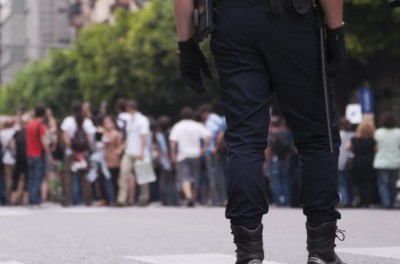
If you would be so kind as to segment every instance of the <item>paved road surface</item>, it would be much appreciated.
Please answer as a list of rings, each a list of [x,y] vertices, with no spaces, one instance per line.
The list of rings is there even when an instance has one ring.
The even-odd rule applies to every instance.
[[[37,209],[17,208],[0,208],[0,264],[76,264],[80,263],[109,264],[234,264],[234,249],[228,223],[224,218],[223,208],[166,208],[154,206],[147,208],[87,208],[83,207],[63,209],[56,206]],[[339,227],[346,230],[346,241],[337,243],[343,259],[349,264],[400,264],[400,211],[370,210],[342,210],[343,218]],[[306,263],[304,222],[305,218],[299,209],[272,209],[269,215],[264,218],[265,231],[264,236],[267,264],[302,264]]]

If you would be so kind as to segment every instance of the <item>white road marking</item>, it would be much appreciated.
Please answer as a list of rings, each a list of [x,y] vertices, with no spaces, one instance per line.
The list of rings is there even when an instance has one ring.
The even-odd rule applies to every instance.
[[[6,209],[0,208],[0,216],[21,216],[32,215],[32,212],[28,210],[23,209],[17,210],[19,209],[12,209],[4,208]],[[2,262],[0,262],[0,264],[4,263]]]
[[[205,264],[203,263],[212,264],[231,264],[235,262],[235,257],[230,255],[218,254],[189,254],[185,255],[171,255],[149,256],[128,256],[124,258],[131,259],[146,262],[153,264],[188,264],[186,263],[195,264]],[[280,263],[271,261],[264,261],[263,264],[284,264]]]
[[[387,258],[394,259],[399,259],[400,261],[400,247],[378,247],[376,248],[346,248],[336,249],[337,252],[354,254],[370,256]]]
[[[84,213],[94,213],[105,212],[109,212],[112,210],[109,208],[102,208],[84,207],[76,207],[74,208],[63,208],[55,209],[51,210],[54,212],[67,213],[77,214]]]

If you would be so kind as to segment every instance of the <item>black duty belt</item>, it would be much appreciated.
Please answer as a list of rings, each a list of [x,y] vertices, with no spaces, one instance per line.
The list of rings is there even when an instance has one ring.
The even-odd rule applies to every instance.
[[[280,17],[283,11],[283,9],[285,9],[289,12],[295,15],[303,15],[307,14],[312,6],[312,0],[266,0],[267,8],[267,13],[275,17]]]

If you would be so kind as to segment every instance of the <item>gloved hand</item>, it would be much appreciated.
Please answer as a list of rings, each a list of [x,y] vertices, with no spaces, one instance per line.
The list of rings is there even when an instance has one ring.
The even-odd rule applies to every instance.
[[[327,48],[327,61],[328,65],[327,70],[329,77],[333,78],[337,76],[341,73],[345,66],[347,61],[348,55],[344,34],[345,33],[344,26],[334,29],[326,28],[327,42],[326,40]]]
[[[188,41],[178,42],[179,50],[177,53],[180,58],[180,62],[181,78],[183,82],[192,88],[198,93],[201,94],[205,92],[202,77],[202,72],[209,79],[213,79],[208,65],[206,59],[204,55],[200,49],[198,44],[191,37]]]

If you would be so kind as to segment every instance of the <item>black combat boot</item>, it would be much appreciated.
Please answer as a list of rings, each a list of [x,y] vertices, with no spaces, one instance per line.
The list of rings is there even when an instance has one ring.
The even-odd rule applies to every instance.
[[[315,228],[312,227],[306,224],[307,234],[307,249],[309,253],[308,258],[307,264],[346,264],[335,254],[335,239],[337,236],[339,240],[343,241],[344,237],[343,230],[338,230],[336,224],[338,223],[334,220],[333,222],[325,223]],[[338,237],[336,233],[340,233],[343,237]]]
[[[236,253],[237,259],[236,264],[262,264],[264,258],[263,243],[263,239],[262,235],[263,231],[263,225],[261,224],[254,230],[250,230],[242,226],[234,225],[231,226],[232,233],[234,236],[234,242],[237,247]]]

